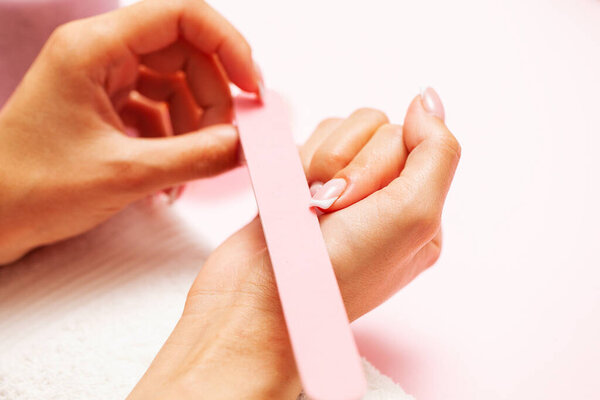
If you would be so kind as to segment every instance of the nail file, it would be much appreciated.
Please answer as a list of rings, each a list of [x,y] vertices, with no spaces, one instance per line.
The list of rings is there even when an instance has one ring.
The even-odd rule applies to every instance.
[[[309,207],[311,196],[291,130],[290,118],[285,103],[275,92],[266,91],[262,104],[254,97],[239,95],[234,102],[239,133],[258,207],[260,217],[297,366],[306,396],[314,400],[356,400],[362,397],[366,389],[366,382],[360,359],[337,283],[314,209]]]

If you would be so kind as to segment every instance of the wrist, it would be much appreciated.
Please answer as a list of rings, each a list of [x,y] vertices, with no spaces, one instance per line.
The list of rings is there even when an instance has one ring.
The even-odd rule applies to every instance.
[[[188,296],[185,310],[182,317],[145,376],[129,398],[155,398],[146,389],[158,382],[168,393],[163,392],[156,398],[175,399],[201,398],[236,399],[296,399],[301,389],[300,383],[283,318],[272,276],[268,254],[258,253],[243,265],[236,266],[235,282],[228,281],[227,291],[200,288],[196,283]],[[212,278],[211,270],[221,271],[229,267],[211,258],[205,264],[197,280],[205,283]]]

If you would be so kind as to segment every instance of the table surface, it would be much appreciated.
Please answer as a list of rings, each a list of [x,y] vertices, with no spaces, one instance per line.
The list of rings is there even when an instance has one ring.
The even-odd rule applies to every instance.
[[[305,0],[301,2],[216,0],[211,3],[246,35],[264,72],[267,85],[286,95],[294,109],[296,139],[301,142],[323,117],[348,115],[354,108],[369,106],[384,109],[393,121],[402,121],[406,107],[422,85],[436,87],[446,105],[447,123],[463,145],[463,155],[444,215],[444,251],[439,263],[383,305],[353,324],[361,353],[419,399],[593,399],[600,390],[600,263],[597,258],[600,220],[600,162],[596,152],[600,145],[600,1],[590,0],[508,0],[501,2],[471,0],[403,2],[375,1],[361,2]],[[255,205],[245,170],[237,170],[218,178],[194,184],[176,208],[214,246],[255,214]]]

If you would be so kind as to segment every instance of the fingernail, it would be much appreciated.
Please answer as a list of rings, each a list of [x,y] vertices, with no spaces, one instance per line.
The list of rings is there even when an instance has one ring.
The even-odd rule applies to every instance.
[[[261,68],[259,66],[255,61],[254,63],[255,74],[256,76],[258,89],[258,93],[257,93],[259,100],[264,101],[265,95],[265,89],[264,80]]]
[[[329,208],[340,196],[345,189],[347,184],[345,180],[340,178],[336,178],[329,181],[319,188],[313,196],[309,204],[312,207],[317,207],[324,210]]]
[[[443,121],[445,120],[445,112],[444,107],[440,98],[436,91],[432,87],[428,87],[423,90],[422,89],[420,94],[423,107],[429,113],[437,117]]]
[[[310,185],[310,192],[311,196],[314,196],[319,189],[323,186],[323,183],[318,181],[315,182]]]

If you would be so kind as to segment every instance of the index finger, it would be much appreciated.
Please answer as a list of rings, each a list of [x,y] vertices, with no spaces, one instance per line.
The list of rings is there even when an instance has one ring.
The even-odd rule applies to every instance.
[[[137,64],[137,57],[163,48],[182,38],[203,53],[217,55],[231,81],[243,90],[258,93],[258,75],[254,67],[250,46],[241,34],[223,17],[202,0],[145,0],[130,6],[82,21],[90,38],[93,42],[85,51],[91,51],[98,57],[95,61],[107,59],[112,63],[109,67],[108,86],[109,92],[119,89],[127,79],[122,76],[123,71],[118,69],[132,63]]]

